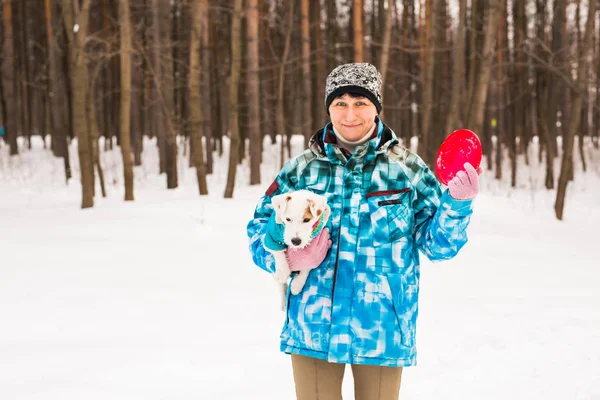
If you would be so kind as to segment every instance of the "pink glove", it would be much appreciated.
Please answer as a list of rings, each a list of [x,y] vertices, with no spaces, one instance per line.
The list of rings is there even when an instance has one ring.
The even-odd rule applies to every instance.
[[[328,251],[332,244],[330,237],[329,229],[325,228],[318,236],[314,238],[305,248],[299,249],[289,247],[286,251],[286,259],[291,271],[298,271],[314,269],[320,265],[325,258]]]
[[[469,163],[464,163],[465,171],[459,171],[454,178],[451,179],[448,183],[448,187],[451,197],[458,200],[467,200],[475,198],[479,191],[478,175],[483,171],[481,169],[477,170]]]

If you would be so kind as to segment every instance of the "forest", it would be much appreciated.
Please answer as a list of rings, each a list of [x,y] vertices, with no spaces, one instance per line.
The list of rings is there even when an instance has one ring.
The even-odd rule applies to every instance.
[[[567,185],[574,177],[574,161],[589,170],[590,154],[598,151],[600,120],[600,29],[596,0],[167,0],[2,0],[0,10],[0,147],[7,147],[11,158],[30,150],[32,136],[41,136],[48,151],[64,162],[64,180],[72,180],[71,156],[78,158],[82,208],[93,207],[95,196],[106,195],[101,153],[118,149],[122,155],[126,201],[134,200],[134,175],[143,151],[158,151],[159,171],[165,176],[167,189],[177,188],[179,148],[186,147],[189,166],[196,169],[199,195],[209,194],[206,176],[212,174],[215,156],[228,157],[229,165],[224,197],[233,198],[237,166],[247,161],[250,185],[268,184],[260,175],[264,141],[280,144],[280,165],[293,156],[289,142],[293,134],[308,138],[328,121],[324,103],[325,77],[338,64],[355,61],[373,63],[383,75],[383,119],[407,145],[416,140],[418,153],[430,166],[442,141],[454,130],[468,127],[481,137],[489,179],[509,178],[512,187],[519,185],[517,168],[526,168],[534,159],[545,165],[545,188],[556,192],[555,215],[562,220]]]

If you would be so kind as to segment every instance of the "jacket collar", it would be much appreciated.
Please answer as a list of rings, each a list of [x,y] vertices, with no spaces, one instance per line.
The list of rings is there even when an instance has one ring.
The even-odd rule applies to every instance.
[[[381,153],[385,153],[389,147],[399,143],[395,133],[381,121],[379,117],[376,117],[377,129],[376,127],[377,137],[357,147],[349,160],[343,153],[337,144],[337,139],[333,131],[331,122],[327,123],[325,127],[314,134],[309,141],[309,147],[318,158],[327,158],[333,164],[340,164],[344,165],[351,160],[360,161],[365,164],[369,162]]]

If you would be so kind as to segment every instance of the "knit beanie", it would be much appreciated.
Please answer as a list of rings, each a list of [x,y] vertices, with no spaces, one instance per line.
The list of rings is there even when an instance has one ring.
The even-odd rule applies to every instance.
[[[325,97],[326,110],[329,114],[329,107],[334,99],[346,93],[358,94],[367,97],[375,106],[379,114],[382,109],[381,87],[382,83],[381,76],[376,67],[368,63],[350,63],[343,64],[335,68],[328,76],[326,80]]]

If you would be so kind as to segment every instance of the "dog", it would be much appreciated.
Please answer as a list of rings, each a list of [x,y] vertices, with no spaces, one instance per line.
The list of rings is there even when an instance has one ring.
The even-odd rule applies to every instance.
[[[266,250],[272,253],[275,259],[275,267],[274,278],[280,285],[282,296],[282,308],[284,308],[287,291],[287,283],[291,273],[285,254],[286,249],[290,247],[299,249],[307,246],[314,237],[318,236],[329,220],[331,211],[324,196],[318,195],[306,189],[277,195],[271,199],[275,214],[275,221],[278,226],[266,233],[271,234],[273,240],[266,240],[264,246]],[[297,295],[302,291],[311,270],[301,270],[292,281],[290,291],[292,295]]]

